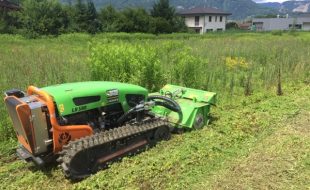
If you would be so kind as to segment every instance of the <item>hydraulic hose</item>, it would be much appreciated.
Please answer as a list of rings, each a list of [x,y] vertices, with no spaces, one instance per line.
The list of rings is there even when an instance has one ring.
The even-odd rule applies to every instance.
[[[136,112],[136,108],[135,107],[131,109],[120,117],[117,121],[117,122],[119,125],[123,123],[128,117],[130,114],[131,116],[131,114]]]
[[[163,96],[158,95],[148,96],[148,101],[154,101],[156,106],[162,106],[173,111],[178,113],[179,117],[179,119],[178,123],[181,122],[182,122],[183,116],[183,114],[181,108],[178,103],[174,100],[170,98]],[[163,100],[161,101],[155,101],[157,100]]]

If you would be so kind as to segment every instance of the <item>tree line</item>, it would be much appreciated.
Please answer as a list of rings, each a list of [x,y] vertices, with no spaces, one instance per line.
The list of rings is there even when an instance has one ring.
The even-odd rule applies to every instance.
[[[42,35],[54,35],[56,36],[63,33],[82,32],[93,34],[101,32],[124,32],[133,33],[137,32],[146,33],[152,33],[157,34],[162,33],[185,32],[187,29],[183,18],[177,16],[175,9],[170,5],[169,0],[160,0],[154,4],[151,10],[147,11],[142,8],[126,8],[122,10],[117,10],[111,5],[104,7],[98,11],[95,6],[92,0],[78,0],[73,4],[62,4],[56,0],[23,0],[20,2],[21,10],[19,11],[14,11],[0,10],[0,33],[21,34],[27,37],[33,38]]]

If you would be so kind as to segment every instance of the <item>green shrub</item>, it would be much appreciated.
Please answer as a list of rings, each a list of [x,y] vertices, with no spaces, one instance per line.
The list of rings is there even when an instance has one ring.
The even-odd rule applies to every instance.
[[[181,51],[176,53],[172,57],[172,68],[170,68],[172,72],[172,76],[171,77],[173,82],[187,87],[198,88],[202,88],[203,84],[203,79],[205,75],[204,73],[205,71],[205,67],[207,63],[207,60],[202,58],[198,56],[194,56],[192,53],[192,49],[190,48],[185,48]]]
[[[91,54],[89,59],[91,67],[93,80],[97,80],[118,81],[132,83],[144,86],[150,90],[157,90],[166,83],[172,83],[190,87],[194,87],[198,88],[203,86],[203,80],[205,76],[205,70],[206,60],[199,56],[193,56],[193,49],[179,42],[167,41],[155,46],[150,46],[147,42],[142,44],[111,41],[108,40],[104,43],[96,43],[91,45]]]
[[[92,76],[94,80],[102,80],[115,81],[126,82],[141,85],[146,87],[151,90],[155,90],[161,87],[163,77],[160,65],[159,55],[156,50],[156,49],[150,46],[144,46],[135,44],[123,43],[107,43],[105,44],[98,44],[92,47],[91,48],[91,53],[90,60]]]
[[[275,30],[271,32],[272,35],[281,36],[282,36],[283,32],[284,31],[279,30]]]

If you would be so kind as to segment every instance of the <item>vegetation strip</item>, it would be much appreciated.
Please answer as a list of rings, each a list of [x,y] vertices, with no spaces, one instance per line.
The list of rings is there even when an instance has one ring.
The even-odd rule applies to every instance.
[[[114,164],[109,168],[79,183],[71,183],[63,178],[60,169],[54,166],[41,171],[16,159],[13,152],[16,144],[12,127],[3,103],[0,107],[0,177],[2,181],[0,189],[38,189],[43,187],[51,189],[83,189],[100,188],[113,189],[118,188],[141,189],[168,189],[200,187],[220,187],[216,185],[233,166],[238,165],[238,160],[246,158],[269,137],[273,138],[276,131],[304,111],[309,112],[310,83],[309,54],[310,37],[308,33],[284,33],[280,35],[274,35],[270,33],[252,34],[229,33],[190,37],[186,35],[164,35],[156,36],[140,34],[113,34],[90,36],[83,34],[71,34],[52,39],[48,38],[29,40],[19,36],[0,35],[0,54],[0,92],[13,87],[25,89],[30,83],[41,87],[59,83],[93,80],[95,68],[116,61],[115,68],[111,67],[111,80],[117,80],[113,73],[119,73],[120,79],[128,68],[129,73],[128,82],[142,85],[155,90],[164,83],[174,83],[214,91],[219,94],[219,103],[213,115],[213,120],[209,127],[201,131],[194,131],[179,135],[174,135],[171,141],[162,143],[149,151],[134,157],[125,159],[120,163]],[[300,160],[300,169],[292,167],[291,173],[297,172],[301,179],[308,174],[309,166],[307,158]],[[121,60],[126,60],[123,65],[111,56],[103,47],[111,48],[114,53],[126,50],[124,54],[119,53]],[[292,181],[292,186],[301,189],[306,185],[299,177]],[[281,71],[282,96],[277,96],[278,76],[279,67]],[[112,61],[100,59],[100,53],[106,53]],[[248,80],[250,84],[250,95],[245,93]],[[302,146],[299,153],[309,152],[306,146]],[[152,68],[161,69],[162,73],[154,74]],[[92,60],[98,60],[97,67]],[[225,182],[228,186],[232,182]],[[287,183],[283,181],[279,185]],[[297,144],[302,141],[296,140]]]

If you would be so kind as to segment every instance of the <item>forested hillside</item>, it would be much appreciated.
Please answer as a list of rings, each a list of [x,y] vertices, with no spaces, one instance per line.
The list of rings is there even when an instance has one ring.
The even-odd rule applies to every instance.
[[[267,8],[260,5],[250,0],[192,0],[171,0],[170,3],[178,9],[184,9],[199,6],[203,6],[219,8],[232,13],[231,19],[232,18],[238,19],[245,18],[248,16],[259,15],[270,14],[276,12],[271,8]],[[150,9],[156,0],[124,0],[120,1],[104,0],[92,0],[98,9],[104,6],[110,5],[110,4],[119,9],[127,7],[142,7],[148,9]],[[62,2],[74,4],[75,0],[61,0]]]
[[[286,1],[282,3],[273,2],[260,4],[266,7],[277,9],[280,13],[293,13],[291,12],[298,13],[309,13],[310,11],[310,0],[305,0],[301,1]]]

